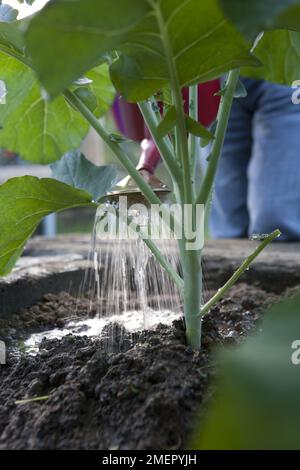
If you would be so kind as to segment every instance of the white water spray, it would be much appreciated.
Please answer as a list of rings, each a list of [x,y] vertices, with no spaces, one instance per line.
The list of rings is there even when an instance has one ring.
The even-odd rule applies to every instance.
[[[149,250],[141,238],[137,237],[125,240],[114,237],[108,237],[103,231],[103,218],[107,208],[107,203],[96,213],[92,237],[91,248],[88,259],[89,267],[86,271],[78,297],[80,303],[80,297],[88,293],[90,300],[90,305],[86,320],[72,320],[65,325],[64,329],[53,330],[32,335],[25,344],[34,352],[43,338],[60,339],[69,334],[83,336],[99,337],[104,327],[111,322],[121,324],[129,333],[153,328],[160,323],[171,324],[174,320],[182,317],[182,304],[180,294],[177,287]],[[156,240],[159,249],[175,270],[179,268],[179,258],[176,240]],[[139,220],[139,225],[146,224],[147,220]],[[90,318],[95,309],[96,304],[96,316]]]
[[[98,308],[97,312],[99,316],[121,315],[127,312],[139,312],[143,319],[143,327],[147,328],[148,324],[152,324],[151,317],[154,311],[161,311],[161,322],[164,322],[164,312],[168,311],[179,316],[182,310],[180,295],[177,287],[170,279],[168,275],[153,256],[140,237],[136,236],[126,240],[103,233],[103,224],[98,222],[103,221],[103,213],[100,208],[96,214],[92,240],[92,246],[90,258],[93,257],[93,268],[85,282],[84,290],[92,290],[92,298],[96,296]],[[178,269],[179,261],[176,241],[172,240],[156,241],[163,254],[174,268]],[[146,226],[147,220],[143,220],[142,224]],[[141,227],[141,219],[138,223]]]

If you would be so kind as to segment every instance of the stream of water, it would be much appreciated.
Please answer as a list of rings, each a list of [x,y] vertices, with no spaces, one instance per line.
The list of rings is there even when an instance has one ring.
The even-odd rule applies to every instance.
[[[68,334],[92,336],[99,336],[103,328],[110,322],[116,322],[124,326],[128,331],[133,332],[154,327],[160,323],[169,324],[182,316],[182,303],[178,289],[149,250],[142,239],[138,237],[126,240],[103,233],[103,212],[100,207],[96,214],[92,238],[91,249],[89,255],[89,268],[86,272],[78,297],[79,301],[82,294],[88,292],[90,297],[90,310],[95,309],[95,299],[96,301],[96,315],[90,319],[91,312],[87,312],[87,317],[78,321],[71,321],[62,329],[34,334],[26,341],[26,346],[35,350],[43,338],[62,338]],[[161,251],[175,269],[179,267],[179,259],[176,240],[156,240]]]
[[[96,216],[93,233],[90,260],[93,264],[93,270],[88,273],[83,285],[83,290],[91,292],[91,298],[97,298],[97,317],[102,320],[104,316],[111,320],[113,316],[130,331],[145,329],[149,328],[160,322],[169,323],[179,316],[182,310],[180,294],[177,288],[163,269],[140,237],[134,237],[130,239],[121,239],[116,236],[104,236],[101,224],[102,217],[100,209]],[[178,269],[179,261],[176,240],[156,241],[164,255],[175,269]],[[147,223],[146,219],[143,223]]]

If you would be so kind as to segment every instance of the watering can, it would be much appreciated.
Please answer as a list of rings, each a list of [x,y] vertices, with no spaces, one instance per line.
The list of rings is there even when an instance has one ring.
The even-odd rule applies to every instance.
[[[160,160],[160,156],[153,141],[149,139],[143,139],[141,146],[142,153],[137,168],[146,181],[152,188],[154,192],[162,202],[166,202],[168,199],[171,191],[166,184],[156,177],[153,173]],[[141,204],[148,205],[143,195],[132,178],[129,176],[123,178],[108,195],[108,200],[117,202],[120,196],[126,196],[129,205],[136,204]]]

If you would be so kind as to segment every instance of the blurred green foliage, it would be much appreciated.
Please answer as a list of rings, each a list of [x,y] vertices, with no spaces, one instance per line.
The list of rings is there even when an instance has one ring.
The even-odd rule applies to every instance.
[[[295,297],[281,302],[271,307],[265,317],[258,333],[248,339],[240,346],[224,352],[220,356],[221,367],[217,394],[205,419],[200,425],[192,440],[190,447],[194,449],[240,450],[249,449],[261,450],[300,449],[300,297]]]

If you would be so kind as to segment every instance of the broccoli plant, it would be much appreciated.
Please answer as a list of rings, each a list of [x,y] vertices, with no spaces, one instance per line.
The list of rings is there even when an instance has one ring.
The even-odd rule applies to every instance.
[[[274,74],[275,78],[282,73],[283,65],[273,50],[274,66],[259,50],[264,46],[264,37],[253,49],[253,40],[263,27],[277,27],[277,17],[285,14],[287,8],[280,8],[274,16],[274,25],[264,10],[261,24],[251,24],[257,19],[254,13],[249,16],[251,35],[240,25],[237,17],[231,14],[241,2],[208,0],[76,0],[71,2],[53,0],[35,16],[26,20],[0,24],[0,43],[1,77],[7,88],[7,104],[0,107],[0,144],[18,152],[25,159],[39,163],[49,163],[60,159],[65,152],[75,150],[91,125],[127,171],[150,204],[160,204],[159,197],[136,169],[131,157],[120,141],[107,132],[98,118],[111,101],[111,89],[108,74],[116,90],[129,101],[137,103],[171,177],[175,201],[181,206],[188,205],[192,207],[188,222],[192,225],[197,205],[208,206],[233,100],[243,95],[239,80],[240,70],[262,77],[268,73]],[[113,184],[116,175],[111,167],[93,168],[79,153],[63,156],[62,166],[65,177],[60,181],[28,177],[12,179],[0,187],[1,215],[0,272],[3,276],[11,270],[25,243],[42,217],[51,212],[82,205],[96,205]],[[262,249],[281,233],[276,230],[270,234],[208,303],[202,306],[202,280],[201,263],[202,249],[190,250],[186,248],[187,239],[178,240],[183,274],[183,279],[173,269],[162,255],[154,241],[147,240],[147,245],[180,288],[183,296],[187,343],[196,349],[201,347],[201,318],[224,294],[236,281]],[[226,79],[221,91],[221,102],[214,131],[205,128],[196,121],[197,84],[226,75]],[[203,145],[210,144],[210,153],[206,171],[199,185],[196,173],[195,157],[200,140]],[[184,86],[190,88],[189,116],[185,114],[181,90]],[[167,92],[169,99],[163,116],[158,112],[157,98]],[[293,67],[289,67],[289,81],[299,67],[299,61],[294,60]],[[284,7],[289,7],[300,2],[280,1]],[[286,50],[290,51],[291,45],[286,40]],[[279,34],[292,34],[288,31],[280,30]],[[253,3],[270,5],[270,1]],[[295,42],[299,40],[298,33],[294,33]]]

